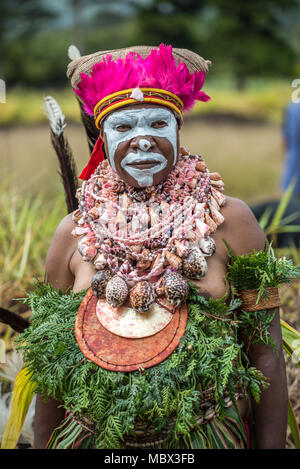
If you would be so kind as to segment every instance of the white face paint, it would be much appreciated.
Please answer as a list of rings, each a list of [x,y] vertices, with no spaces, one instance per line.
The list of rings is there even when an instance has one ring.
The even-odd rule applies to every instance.
[[[175,164],[177,153],[177,123],[174,114],[165,108],[161,107],[155,108],[126,109],[112,114],[104,121],[104,131],[106,135],[110,164],[116,172],[115,159],[115,153],[120,143],[128,141],[138,137],[144,137],[149,136],[166,138],[171,144],[173,149],[173,164]],[[148,186],[153,184],[153,176],[165,168],[168,162],[166,158],[162,154],[149,151],[151,145],[148,139],[139,139],[139,148],[136,152],[132,151],[122,160],[121,164],[122,168],[136,180],[141,187]],[[129,165],[150,160],[157,162],[152,168],[142,169],[135,168]],[[156,129],[155,123],[163,121],[165,125]],[[122,126],[123,129],[129,128],[127,130],[117,130]]]
[[[153,185],[153,176],[157,173],[164,169],[167,165],[167,160],[162,154],[151,152],[146,152],[138,150],[136,153],[132,152],[126,155],[126,157],[122,160],[121,164],[122,168],[130,174],[138,183],[140,187],[144,187]],[[150,160],[157,163],[152,168],[142,169],[135,168],[130,165],[134,164],[146,162]]]

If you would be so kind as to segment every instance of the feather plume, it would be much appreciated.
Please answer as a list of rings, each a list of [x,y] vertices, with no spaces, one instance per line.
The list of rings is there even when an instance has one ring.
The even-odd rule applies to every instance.
[[[63,133],[65,126],[66,128],[65,118],[59,105],[53,97],[47,96],[44,101],[44,111],[48,117],[51,130],[51,141],[58,158],[60,167],[60,174],[64,188],[68,213],[70,213],[77,209],[78,205],[78,202],[75,196],[78,185],[76,166],[70,147]]]
[[[177,66],[172,51],[172,46],[168,46],[161,44],[158,49],[152,49],[151,53],[145,58],[134,52],[128,53],[124,58],[113,61],[111,55],[106,55],[102,61],[95,64],[92,68],[90,75],[81,74],[81,81],[78,86],[74,91],[84,103],[84,110],[88,115],[93,116],[93,111],[95,106],[101,99],[110,94],[123,89],[133,88],[152,87],[166,90],[175,94],[183,101],[184,107],[184,111],[190,109],[194,104],[196,100],[201,101],[207,101],[210,99],[201,89],[204,83],[205,75],[203,71],[197,71],[191,74],[185,63],[179,61]]]
[[[44,101],[43,110],[47,117],[48,117],[50,126],[53,132],[58,136],[62,134],[65,127],[66,127],[65,118],[65,117],[59,105],[56,100],[52,97],[47,95],[44,99]]]
[[[68,48],[68,56],[71,61],[75,60],[81,57],[81,55],[79,49],[74,45],[70,45]]]
[[[51,129],[51,141],[53,146],[55,150],[59,161],[60,169],[60,174],[65,192],[65,196],[68,213],[72,212],[78,208],[78,202],[75,195],[78,187],[78,181],[77,176],[76,165],[69,145],[63,134],[57,135]]]

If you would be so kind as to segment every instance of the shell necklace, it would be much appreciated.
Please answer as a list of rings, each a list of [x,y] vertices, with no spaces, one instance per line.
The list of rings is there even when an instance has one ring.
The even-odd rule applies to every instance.
[[[225,204],[223,181],[218,173],[210,173],[203,159],[199,156],[190,154],[182,147],[177,164],[165,180],[156,186],[138,189],[126,184],[110,166],[106,160],[102,162],[89,180],[84,182],[82,186],[77,192],[79,207],[73,214],[73,219],[77,226],[71,233],[79,238],[78,249],[84,261],[93,262],[96,272],[91,284],[94,293],[99,299],[105,297],[108,304],[113,307],[122,306],[129,296],[131,305],[137,312],[144,313],[150,310],[158,296],[173,306],[178,306],[188,298],[188,283],[186,279],[199,279],[205,276],[207,269],[206,257],[215,253],[215,242],[210,236],[224,220],[219,208]]]

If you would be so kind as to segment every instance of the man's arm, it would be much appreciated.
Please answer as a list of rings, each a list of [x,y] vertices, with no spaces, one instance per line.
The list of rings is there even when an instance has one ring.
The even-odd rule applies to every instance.
[[[284,357],[283,354],[281,330],[279,311],[277,308],[276,313],[269,330],[271,336],[276,345],[276,351],[269,346],[265,346],[260,344],[251,345],[248,355],[251,365],[262,371],[269,384],[268,388],[262,392],[261,398],[258,404],[253,400],[253,406],[255,437],[255,448],[260,449],[284,449],[286,441],[287,418],[288,412],[288,397],[287,382]],[[275,310],[270,310],[266,314],[272,314]]]
[[[249,347],[248,355],[251,365],[262,371],[269,384],[268,388],[262,391],[260,404],[253,403],[255,447],[261,449],[284,448],[286,440],[288,397],[286,372],[282,346],[282,338],[279,311],[277,310],[269,330],[272,339],[276,345],[276,351],[269,346],[261,344],[256,344]],[[240,255],[248,253],[254,249],[259,250],[263,249],[267,240],[250,209],[242,202],[236,199],[229,198],[224,216],[227,224],[226,231],[227,240],[232,250],[234,255]],[[248,337],[244,338],[246,350],[248,345]],[[273,310],[266,314],[272,314]]]
[[[73,226],[71,215],[67,215],[61,222],[57,229],[49,249],[46,260],[46,282],[51,284],[54,288],[60,288],[64,290],[73,285],[74,279],[69,267],[70,260],[74,251],[74,238],[72,238],[71,233]],[[59,426],[64,417],[65,412],[60,403],[51,398],[45,397],[38,395],[36,401],[34,425],[34,449],[44,449],[54,429]]]

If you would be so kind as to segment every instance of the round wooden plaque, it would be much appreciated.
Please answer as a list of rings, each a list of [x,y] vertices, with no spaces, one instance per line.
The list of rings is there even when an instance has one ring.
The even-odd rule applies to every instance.
[[[114,371],[129,372],[141,369],[145,369],[158,364],[167,358],[176,348],[185,332],[187,320],[187,309],[186,305],[176,308],[172,318],[165,328],[152,336],[140,338],[129,338],[121,337],[112,333],[102,326],[97,317],[96,312],[97,298],[93,294],[91,289],[89,289],[80,306],[75,323],[75,336],[80,349],[87,358],[103,368],[109,370]]]

